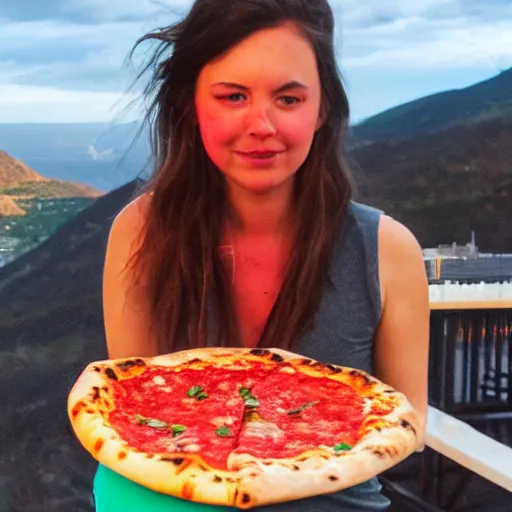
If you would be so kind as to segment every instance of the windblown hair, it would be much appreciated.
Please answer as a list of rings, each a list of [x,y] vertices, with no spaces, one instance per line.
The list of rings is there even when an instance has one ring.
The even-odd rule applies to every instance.
[[[212,344],[220,346],[240,346],[241,342],[233,308],[229,278],[218,249],[224,217],[228,206],[224,178],[206,154],[197,125],[194,101],[195,83],[203,66],[256,31],[292,22],[299,28],[315,52],[322,86],[322,102],[326,115],[325,122],[316,134],[308,157],[296,174],[295,191],[295,219],[298,227],[283,284],[260,340],[260,346],[290,348],[297,339],[313,326],[326,284],[333,251],[352,192],[350,178],[344,166],[342,151],[349,113],[348,101],[339,75],[334,52],[334,19],[328,0],[196,0],[187,16],[175,25],[147,34],[136,43],[134,50],[142,41],[157,40],[157,49],[140,74],[153,70],[145,92],[152,99],[145,122],[150,123],[156,170],[144,189],[152,193],[140,248],[134,259],[134,271],[144,273],[153,314],[153,328],[158,341],[160,353]],[[217,333],[211,336],[213,327],[207,322],[211,311],[214,315]]]

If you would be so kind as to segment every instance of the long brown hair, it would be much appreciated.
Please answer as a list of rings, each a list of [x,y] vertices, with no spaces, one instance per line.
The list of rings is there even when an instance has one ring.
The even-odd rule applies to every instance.
[[[295,212],[298,229],[282,287],[260,340],[260,346],[288,348],[312,326],[327,282],[332,253],[351,194],[350,180],[343,163],[342,150],[349,114],[348,102],[337,68],[333,43],[334,23],[332,11],[327,0],[196,0],[187,17],[174,25],[148,34],[138,41],[134,49],[144,40],[157,40],[157,48],[141,74],[154,70],[145,91],[152,99],[146,120],[152,127],[152,139],[156,168],[144,191],[152,192],[140,249],[134,261],[135,269],[144,273],[153,313],[153,326],[162,354],[178,348],[205,346],[211,313],[216,316],[217,336],[207,342],[221,346],[239,346],[240,340],[231,298],[230,284],[218,248],[227,199],[224,179],[205,153],[195,117],[194,100],[195,83],[203,66],[257,30],[278,26],[286,22],[294,22],[301,30],[315,51],[322,88],[322,100],[326,115],[325,123],[316,134],[308,157],[296,174]]]

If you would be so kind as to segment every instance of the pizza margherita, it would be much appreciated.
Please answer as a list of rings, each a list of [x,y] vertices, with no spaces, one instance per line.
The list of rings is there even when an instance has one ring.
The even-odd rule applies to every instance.
[[[368,374],[355,369],[325,364],[279,349],[203,348],[150,358],[136,358],[95,362],[87,366],[71,390],[68,401],[68,413],[77,438],[96,460],[129,479],[156,491],[198,502],[247,508],[334,492],[360,483],[395,465],[414,451],[420,443],[418,415],[403,395]]]

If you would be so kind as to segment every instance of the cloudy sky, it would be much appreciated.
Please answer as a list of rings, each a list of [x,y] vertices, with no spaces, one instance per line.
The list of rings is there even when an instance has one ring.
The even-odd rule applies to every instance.
[[[0,122],[68,122],[127,121],[139,115],[136,107],[127,110],[126,105],[137,96],[128,95],[128,88],[135,76],[135,68],[125,65],[125,59],[135,40],[144,33],[173,21],[191,5],[191,0],[0,0]],[[341,69],[351,104],[353,122],[397,105],[439,91],[464,87],[493,76],[512,66],[512,0],[331,0],[338,23],[337,43]]]

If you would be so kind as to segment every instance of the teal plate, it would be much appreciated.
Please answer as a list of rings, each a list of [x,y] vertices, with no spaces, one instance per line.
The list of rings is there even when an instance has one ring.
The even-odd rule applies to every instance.
[[[156,492],[133,482],[114,472],[100,464],[94,479],[94,495],[96,512],[229,512],[240,511],[236,508],[210,505],[192,502]]]

